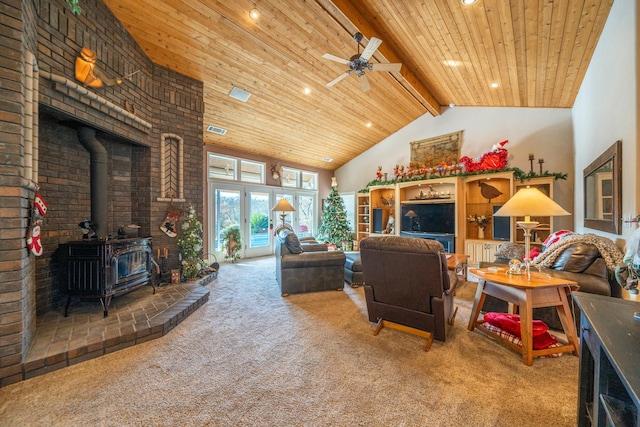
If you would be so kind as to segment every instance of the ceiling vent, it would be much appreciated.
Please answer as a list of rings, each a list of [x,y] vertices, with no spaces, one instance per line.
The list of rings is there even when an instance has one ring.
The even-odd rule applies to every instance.
[[[220,135],[225,135],[227,132],[227,130],[213,125],[209,125],[207,128],[207,131],[210,132],[216,133]]]
[[[229,96],[240,101],[245,102],[248,100],[251,95],[251,94],[243,90],[236,87],[233,87],[233,88],[229,94]]]

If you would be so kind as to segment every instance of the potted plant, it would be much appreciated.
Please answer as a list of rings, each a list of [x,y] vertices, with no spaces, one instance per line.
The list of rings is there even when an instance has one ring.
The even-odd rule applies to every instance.
[[[242,240],[239,228],[238,226],[230,226],[224,230],[223,237],[223,243],[225,250],[225,260],[229,260],[234,263],[237,260],[241,258],[240,250],[242,247]]]

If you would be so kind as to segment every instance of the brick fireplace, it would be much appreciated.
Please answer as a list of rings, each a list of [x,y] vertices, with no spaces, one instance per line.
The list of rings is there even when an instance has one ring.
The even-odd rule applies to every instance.
[[[170,267],[178,267],[177,239],[166,236],[159,228],[170,204],[161,190],[161,140],[165,134],[177,135],[183,143],[184,193],[181,199],[172,201],[182,206],[192,205],[203,215],[203,115],[202,83],[152,64],[101,0],[85,3],[80,16],[71,14],[64,0],[0,0],[3,13],[16,25],[4,25],[0,31],[3,102],[0,106],[0,153],[5,166],[0,173],[0,208],[6,228],[0,231],[0,387],[23,379],[23,362],[36,330],[39,316],[55,311],[64,311],[65,297],[59,286],[60,271],[52,256],[61,244],[82,239],[79,222],[93,217],[91,205],[90,154],[78,138],[78,127],[92,128],[106,152],[106,209],[100,209],[105,221],[103,234],[115,236],[122,225],[137,224],[140,236],[151,237],[155,248],[168,248]],[[120,76],[141,70],[120,85],[95,89],[74,87],[74,60],[84,46],[96,52],[100,64],[107,75]],[[36,184],[48,205],[41,236],[44,254],[37,258],[29,252],[25,241]]]

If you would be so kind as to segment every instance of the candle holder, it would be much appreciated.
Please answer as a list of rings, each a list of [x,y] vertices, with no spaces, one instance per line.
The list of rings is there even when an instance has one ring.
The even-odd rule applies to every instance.
[[[538,160],[540,171],[540,175],[544,174],[543,173],[543,167],[544,159],[541,158],[539,159]]]
[[[533,172],[533,162],[535,158],[533,153],[529,153],[528,160],[529,158],[530,164],[530,172]]]

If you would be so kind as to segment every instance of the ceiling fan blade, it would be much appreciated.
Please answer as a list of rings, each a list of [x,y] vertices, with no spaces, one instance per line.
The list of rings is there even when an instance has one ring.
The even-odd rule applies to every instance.
[[[399,63],[374,63],[376,64],[371,64],[372,66],[371,71],[378,71],[395,72],[399,72],[403,64]]]
[[[348,76],[351,72],[351,70],[345,72],[326,84],[327,87],[330,87],[336,84],[340,81]]]
[[[375,37],[371,37],[367,45],[360,56],[360,60],[361,59],[368,61],[369,59],[374,53],[383,41]]]
[[[337,62],[344,64],[350,64],[350,61],[336,56],[328,53],[326,53],[322,55],[323,57],[324,58]]]
[[[359,77],[360,86],[363,92],[368,92],[370,89],[370,84],[366,74],[362,73]]]

